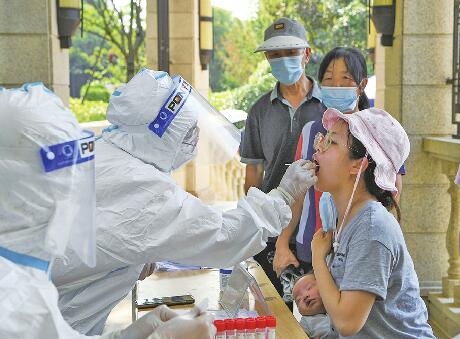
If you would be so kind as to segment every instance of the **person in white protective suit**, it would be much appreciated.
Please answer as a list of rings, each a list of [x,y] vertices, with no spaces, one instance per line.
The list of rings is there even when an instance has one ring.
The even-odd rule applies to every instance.
[[[84,265],[94,266],[96,257],[94,217],[95,213],[94,135],[90,132],[81,130],[73,114],[63,106],[62,101],[40,83],[25,84],[21,89],[0,89],[0,185],[0,338],[26,339],[31,338],[88,338],[74,329],[64,320],[58,306],[58,292],[50,279],[50,269],[54,259],[63,255],[66,248],[71,249],[72,253]],[[195,309],[187,315],[179,316],[167,307],[162,307],[147,314],[125,329],[103,335],[104,339],[183,338],[213,338],[215,333],[212,317]]]
[[[239,131],[180,77],[170,78],[167,73],[143,69],[124,86],[114,92],[110,99],[107,118],[112,124],[95,143],[99,153],[96,159],[96,186],[97,264],[94,269],[82,265],[78,257],[69,253],[69,264],[57,263],[53,269],[52,278],[59,290],[59,306],[65,319],[76,329],[87,334],[101,334],[109,312],[132,289],[145,263],[167,260],[182,264],[215,267],[229,267],[252,256],[264,249],[268,237],[277,236],[288,223],[291,217],[290,206],[295,199],[303,198],[304,192],[317,180],[312,165],[303,160],[293,164],[288,169],[278,188],[266,195],[256,188],[251,188],[246,196],[239,201],[236,209],[223,212],[208,205],[185,191],[171,178],[170,173],[198,155],[197,164],[207,164],[228,160],[236,154],[239,143]]]

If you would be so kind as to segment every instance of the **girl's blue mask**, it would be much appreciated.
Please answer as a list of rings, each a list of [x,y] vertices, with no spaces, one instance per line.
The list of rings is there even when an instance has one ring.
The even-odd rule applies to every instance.
[[[298,81],[304,72],[304,70],[301,64],[302,62],[303,54],[291,57],[284,57],[272,59],[268,59],[271,67],[273,76],[283,84],[287,85],[291,85]]]
[[[358,102],[357,89],[356,87],[333,87],[321,86],[321,95],[323,104],[328,108],[334,108],[338,110],[343,113],[349,112],[354,110]]]
[[[319,203],[319,208],[320,216],[322,223],[322,227],[324,232],[332,231],[336,230],[337,218],[337,211],[333,199],[330,193],[324,192],[321,197]]]

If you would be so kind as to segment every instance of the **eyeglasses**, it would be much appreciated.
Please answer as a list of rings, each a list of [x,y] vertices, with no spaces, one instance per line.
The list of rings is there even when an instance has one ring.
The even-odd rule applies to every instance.
[[[359,151],[352,147],[346,144],[343,144],[335,142],[332,138],[332,133],[328,132],[327,132],[325,136],[323,133],[319,132],[315,135],[313,146],[316,151],[323,152],[327,151],[333,143],[340,145],[342,145],[349,149],[353,152],[359,155]]]

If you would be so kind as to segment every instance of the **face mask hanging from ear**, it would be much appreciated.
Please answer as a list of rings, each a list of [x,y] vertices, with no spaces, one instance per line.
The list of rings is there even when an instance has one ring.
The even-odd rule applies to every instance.
[[[332,196],[329,192],[323,192],[320,199],[319,204],[319,209],[323,232],[327,232],[336,230],[337,220],[337,211]]]
[[[361,162],[361,164],[358,172],[356,177],[352,192],[345,212],[338,231],[334,229],[334,238],[333,247],[334,253],[336,253],[339,246],[339,242],[341,233],[342,232],[345,221],[349,213],[352,203],[355,192],[361,175],[363,166],[364,164],[364,160],[368,155],[367,150],[366,153]]]

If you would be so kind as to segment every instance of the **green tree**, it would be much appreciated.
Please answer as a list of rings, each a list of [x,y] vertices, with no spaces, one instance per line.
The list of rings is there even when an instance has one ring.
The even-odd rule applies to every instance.
[[[213,9],[213,34],[214,50],[213,57],[210,63],[210,86],[212,91],[222,91],[228,88],[228,84],[225,83],[224,70],[224,62],[222,50],[223,48],[222,39],[223,35],[231,29],[234,20],[230,12],[215,6]]]
[[[258,44],[262,42],[265,30],[272,22],[281,17],[289,17],[297,20],[304,25],[312,51],[312,58],[306,69],[307,74],[316,77],[320,61],[327,51],[337,46],[347,46],[356,47],[364,51],[366,47],[367,37],[367,0],[311,0],[307,1],[289,0],[259,0],[259,5],[257,16],[251,20],[243,21],[218,14],[220,19],[214,22],[215,30],[224,30],[219,39],[219,44],[215,46],[215,58],[220,68],[211,68],[211,79],[217,79],[219,86],[212,87],[213,90],[236,88],[245,84],[258,65],[264,58],[263,53],[252,53]]]
[[[90,15],[85,18],[85,26],[87,32],[109,42],[113,49],[116,50],[122,66],[125,70],[125,82],[128,82],[134,75],[142,62],[144,61],[142,57],[143,53],[145,34],[144,21],[143,23],[141,0],[130,0],[129,5],[124,8],[118,8],[113,0],[86,0],[87,5],[84,10],[94,10],[98,16]]]
[[[253,53],[252,45],[256,44],[257,36],[251,32],[250,22],[242,21],[237,18],[232,17],[230,12],[215,6],[213,13],[214,17],[214,54],[210,69],[210,83],[212,91],[220,91],[237,87],[243,84],[253,72],[258,62],[262,61],[262,56]]]

